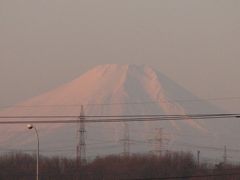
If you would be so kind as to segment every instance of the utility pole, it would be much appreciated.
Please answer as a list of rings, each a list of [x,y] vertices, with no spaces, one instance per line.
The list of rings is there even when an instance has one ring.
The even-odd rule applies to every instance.
[[[76,155],[77,167],[79,167],[86,164],[86,144],[85,140],[86,136],[85,138],[86,133],[85,124],[85,119],[84,108],[85,107],[81,106],[81,110],[79,120],[77,134],[78,142],[76,150]]]
[[[200,164],[200,150],[198,150],[197,153],[197,165],[199,168]]]

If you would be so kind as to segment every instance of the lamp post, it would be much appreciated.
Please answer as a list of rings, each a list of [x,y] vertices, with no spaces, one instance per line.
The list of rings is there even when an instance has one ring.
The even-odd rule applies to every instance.
[[[29,124],[28,123],[27,128],[31,130],[32,129],[34,129],[36,134],[37,140],[37,152],[36,167],[36,180],[39,180],[39,137],[38,132],[36,128],[36,127],[31,124]]]

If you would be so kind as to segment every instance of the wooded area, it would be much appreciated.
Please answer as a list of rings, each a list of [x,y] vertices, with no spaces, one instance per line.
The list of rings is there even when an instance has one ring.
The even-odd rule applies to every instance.
[[[170,152],[160,156],[150,154],[137,154],[129,156],[115,155],[111,155],[104,157],[97,157],[93,160],[85,164],[78,167],[75,159],[71,159],[62,157],[40,157],[40,167],[39,172],[40,176],[39,180],[75,180],[79,179],[86,180],[103,180],[124,179],[128,180],[139,179],[186,179],[193,180],[197,179],[212,180],[240,180],[240,165],[233,165],[220,163],[216,165],[206,164],[198,164],[192,154],[188,153],[170,153]],[[0,180],[30,180],[35,179],[36,173],[36,163],[35,154],[32,155],[20,153],[9,153],[0,155]]]

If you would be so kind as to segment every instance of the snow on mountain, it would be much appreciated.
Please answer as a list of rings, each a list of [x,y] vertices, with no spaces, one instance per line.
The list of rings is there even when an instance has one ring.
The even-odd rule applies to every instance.
[[[23,115],[41,115],[79,115],[80,111],[80,105],[84,105],[85,115],[149,115],[153,114],[164,115],[181,115],[201,113],[220,113],[223,111],[198,98],[188,91],[156,70],[148,66],[126,65],[111,65],[101,65],[91,70],[74,80],[42,95],[33,98],[13,107],[6,109],[0,112],[0,116]],[[198,144],[222,146],[226,144],[232,147],[236,145],[234,139],[239,131],[240,127],[236,120],[194,120],[187,118],[181,121],[141,122],[129,123],[130,135],[132,139],[139,141],[148,141],[156,137],[156,128],[162,128],[168,140],[168,148],[174,148],[176,142],[185,142]],[[121,147],[119,143],[123,136],[123,123],[99,123],[97,124],[87,124],[87,136],[88,150],[89,154],[99,154],[121,152]],[[41,147],[46,150],[46,153],[51,150],[56,151],[57,146],[61,150],[65,147],[71,148],[65,151],[74,153],[75,145],[77,141],[76,136],[77,125],[56,124],[58,125],[38,125],[41,142]],[[34,139],[23,125],[3,125],[0,128],[0,140],[1,146],[21,149],[25,147],[31,147]],[[152,148],[144,143],[132,145],[132,150],[137,152],[148,151]],[[95,146],[100,143],[101,147]],[[112,149],[107,147],[112,145]]]

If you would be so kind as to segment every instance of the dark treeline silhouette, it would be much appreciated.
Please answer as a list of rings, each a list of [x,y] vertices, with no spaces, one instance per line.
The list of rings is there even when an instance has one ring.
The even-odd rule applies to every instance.
[[[198,165],[192,154],[188,153],[166,153],[166,154],[159,156],[148,154],[137,154],[129,156],[111,155],[104,157],[98,157],[91,161],[81,166],[77,165],[76,161],[72,159],[60,157],[40,157],[40,180],[97,180],[140,179],[171,179],[180,179],[197,180],[201,179],[208,180],[240,180],[240,165],[234,165],[221,163],[216,165],[208,164],[202,164]],[[36,176],[36,162],[35,155],[32,155],[20,153],[9,153],[0,155],[0,180],[33,180]]]

